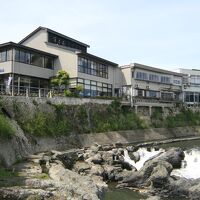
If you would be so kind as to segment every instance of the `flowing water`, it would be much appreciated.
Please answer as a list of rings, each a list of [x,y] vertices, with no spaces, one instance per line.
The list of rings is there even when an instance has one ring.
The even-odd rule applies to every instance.
[[[139,148],[138,152],[140,156],[140,161],[135,163],[134,161],[130,159],[129,155],[127,150],[124,151],[124,160],[137,168],[138,171],[143,165],[145,161],[160,153],[166,151],[164,150],[173,147],[179,147],[183,148],[185,154],[185,158],[182,162],[182,166],[181,169],[177,169],[172,171],[172,175],[174,175],[187,178],[191,178],[195,179],[200,178],[200,140],[192,140],[190,141],[183,141],[169,144],[161,145],[160,144],[160,149],[156,151],[153,147],[150,152],[149,150],[148,152],[146,148]],[[133,191],[127,190],[117,190],[113,188],[115,187],[111,187],[107,193],[105,199],[106,200],[139,200],[146,199],[146,196]]]

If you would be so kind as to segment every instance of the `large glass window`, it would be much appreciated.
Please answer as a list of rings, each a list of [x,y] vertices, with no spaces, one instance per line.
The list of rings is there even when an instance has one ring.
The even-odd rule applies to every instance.
[[[36,53],[32,52],[28,52],[23,50],[15,49],[15,61],[28,64],[34,65],[36,66],[45,68],[49,69],[53,69],[54,67],[54,59],[51,57],[50,57]]]
[[[0,54],[0,62],[4,62],[7,61],[7,54],[6,49],[5,51],[1,51]]]
[[[44,67],[44,57],[43,57],[36,53],[32,53],[31,56],[31,64],[34,65],[41,67]]]
[[[136,78],[142,80],[148,80],[148,74],[143,72],[137,72],[136,74]]]
[[[112,86],[111,84],[103,83],[95,81],[88,80],[86,79],[82,79],[78,78],[77,81],[77,85],[82,85],[83,87],[83,95],[88,97],[91,96],[112,96]]]
[[[45,57],[45,68],[51,69],[55,68],[53,67],[54,63],[53,59],[49,57]]]
[[[108,67],[107,65],[95,62],[88,59],[79,57],[78,60],[78,71],[82,73],[84,73],[96,76],[106,78],[108,78]]]
[[[170,84],[171,82],[171,81],[170,77],[166,76],[161,76],[161,83],[165,83]]]
[[[155,74],[149,74],[149,79],[150,81],[159,82],[159,76]]]
[[[173,93],[166,92],[162,92],[161,95],[161,99],[166,100],[173,100]]]

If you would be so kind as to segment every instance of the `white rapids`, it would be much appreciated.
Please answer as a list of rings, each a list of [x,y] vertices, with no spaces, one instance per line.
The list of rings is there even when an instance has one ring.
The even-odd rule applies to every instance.
[[[185,151],[184,150],[185,155],[185,159],[182,162],[182,167],[180,169],[176,169],[172,171],[171,175],[174,175],[187,178],[188,179],[195,179],[200,178],[200,149],[197,148],[189,150]]]
[[[164,149],[160,149],[156,151],[154,148],[151,148],[151,151],[147,151],[147,149],[145,148],[139,148],[139,150],[137,152],[139,153],[140,159],[138,162],[134,162],[136,161],[130,159],[128,152],[125,148],[124,153],[124,161],[127,162],[133,166],[138,170],[140,170],[143,166],[145,162],[146,161],[155,156],[165,151]]]

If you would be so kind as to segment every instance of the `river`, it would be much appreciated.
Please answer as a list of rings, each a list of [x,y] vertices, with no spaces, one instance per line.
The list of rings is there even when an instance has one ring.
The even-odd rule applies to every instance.
[[[150,153],[146,148],[140,148],[139,151],[141,158],[141,160],[137,163],[135,163],[136,168],[139,170],[142,166],[143,164],[146,160],[160,152],[172,147],[180,147],[184,150],[185,156],[181,169],[174,170],[172,171],[172,175],[180,176],[182,177],[195,179],[196,178],[200,178],[200,140],[192,140],[188,141],[183,141],[172,143],[161,145],[159,145],[159,151],[155,151],[155,150],[156,149],[152,148]],[[145,199],[148,197],[143,194],[141,194],[138,192],[133,191],[129,190],[121,190],[117,189],[112,185],[110,185],[109,188],[108,192],[106,194],[105,200],[140,200]],[[125,158],[128,162],[132,162],[129,158],[125,152]],[[184,200],[181,198],[173,198],[173,200]],[[167,198],[167,200],[172,200],[168,198]],[[194,170],[194,169],[198,169],[199,170]]]

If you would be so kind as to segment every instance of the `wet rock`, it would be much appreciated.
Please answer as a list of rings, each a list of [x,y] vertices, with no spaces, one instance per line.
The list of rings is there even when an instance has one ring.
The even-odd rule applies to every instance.
[[[97,154],[87,159],[86,162],[92,163],[91,162],[95,164],[101,164],[103,161],[102,157],[100,153]]]
[[[169,162],[173,167],[174,168],[180,168],[181,166],[182,160],[183,160],[185,156],[183,150],[180,148],[171,148],[171,149],[161,154],[154,159],[157,160],[163,160]]]
[[[123,146],[123,144],[119,142],[117,143],[115,143],[115,147],[118,148],[122,148]]]
[[[115,177],[118,177],[121,172],[123,171],[120,165],[118,166],[116,166],[104,165],[105,175],[106,173],[106,179],[110,181],[115,181],[119,179],[117,178]]]
[[[140,159],[140,154],[137,152],[132,152],[134,153],[129,153],[129,155],[130,159],[136,161],[134,162],[138,162]]]
[[[129,163],[127,162],[122,161],[124,162],[121,162],[122,169],[125,169],[131,171],[133,170],[136,171],[136,168]]]
[[[168,181],[169,175],[169,171],[167,170],[166,163],[164,164],[166,165],[164,165],[160,163],[158,163],[158,164],[153,170],[150,176],[149,181],[151,181],[152,186],[155,188],[160,188],[165,187],[165,185],[169,183],[169,179]]]
[[[111,144],[107,144],[109,145],[103,145],[102,147],[102,151],[109,151],[113,149],[115,147]]]

